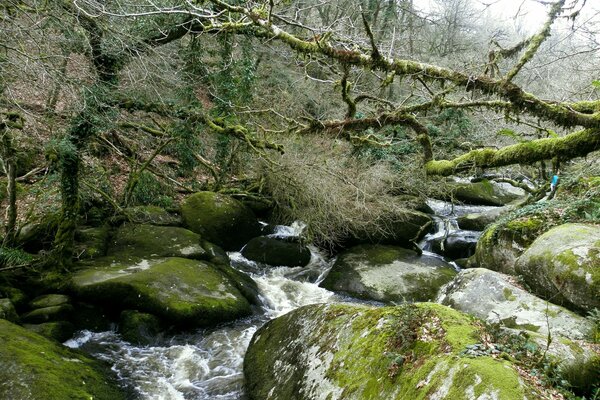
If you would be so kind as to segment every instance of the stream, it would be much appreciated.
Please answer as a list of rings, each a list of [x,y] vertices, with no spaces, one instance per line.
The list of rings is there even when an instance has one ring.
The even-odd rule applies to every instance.
[[[82,331],[64,344],[69,347],[80,349],[111,364],[113,369],[123,384],[134,391],[139,399],[166,400],[206,400],[210,399],[237,400],[246,398],[244,393],[243,360],[246,349],[255,331],[267,321],[304,305],[333,302],[358,302],[353,299],[333,293],[318,286],[328,273],[335,259],[328,259],[315,248],[311,247],[311,263],[305,267],[263,267],[252,261],[246,259],[238,252],[229,253],[232,266],[250,275],[259,286],[262,305],[259,311],[252,317],[210,329],[199,330],[195,332],[155,338],[155,342],[150,346],[136,346],[121,339],[115,331],[99,332]],[[426,254],[440,256],[432,252],[432,241],[453,232],[459,231],[455,218],[462,214],[483,212],[494,207],[470,206],[453,206],[449,203],[432,200],[428,203],[435,213],[435,231],[426,236],[420,244]],[[289,227],[277,226],[274,236],[298,236],[304,227],[296,223]]]

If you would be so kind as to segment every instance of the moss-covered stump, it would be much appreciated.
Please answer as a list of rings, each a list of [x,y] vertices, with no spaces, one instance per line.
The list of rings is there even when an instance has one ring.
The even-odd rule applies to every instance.
[[[254,400],[373,399],[494,399],[505,400],[541,398],[540,388],[530,387],[508,361],[485,356],[470,358],[461,355],[466,346],[481,342],[480,327],[471,317],[446,307],[429,303],[378,308],[353,305],[314,305],[303,307],[267,323],[254,334],[244,361],[244,373],[249,397]]]
[[[545,223],[540,217],[525,217],[527,216],[504,222],[494,223],[485,230],[477,243],[474,258],[474,264],[479,267],[496,271],[511,275],[515,275],[515,264],[517,259],[534,240],[538,236],[542,233],[545,228]]]
[[[513,329],[537,332],[545,335],[549,332],[556,337],[563,337],[575,340],[591,339],[593,325],[586,319],[562,307],[552,304],[533,295],[518,287],[510,277],[494,271],[479,268],[461,271],[455,279],[443,289],[438,300],[443,304],[478,317],[492,324],[498,324],[502,327]]]
[[[516,272],[522,275],[529,287],[537,294],[555,303],[580,311],[590,311],[595,308],[600,309],[600,225],[578,224],[565,224],[553,228],[536,239],[533,243],[518,259],[516,265]]]
[[[249,302],[235,286],[231,279],[214,266],[206,262],[181,258],[150,259],[120,258],[107,257],[84,263],[81,270],[72,274],[72,288],[74,293],[85,301],[111,307],[116,311],[131,309],[153,314],[170,323],[183,327],[209,326],[246,316],[251,313]]]
[[[208,254],[200,245],[201,238],[198,234],[184,228],[178,227],[158,226],[146,224],[132,224],[128,223],[121,226],[115,233],[108,249],[108,256],[121,255],[126,254],[133,257],[179,257],[203,260],[207,258]]]
[[[172,213],[167,211],[162,208],[155,206],[148,205],[146,206],[137,206],[124,209],[124,213],[135,223],[140,224],[148,224],[162,226],[181,226],[182,222],[181,217],[177,214]]]
[[[498,206],[503,206],[514,201],[523,200],[527,195],[525,191],[519,188],[515,188],[508,184],[502,184],[485,180],[474,183],[468,183],[458,182],[449,184],[451,189],[451,195],[458,200],[468,204]]]
[[[7,298],[0,298],[0,319],[4,319],[13,322],[18,322],[19,318],[17,313],[12,302]]]
[[[485,212],[479,213],[472,213],[460,216],[457,219],[457,221],[459,228],[464,230],[481,231],[485,230],[487,226],[491,225],[494,222],[502,215],[512,210],[514,208],[511,206],[507,206],[503,207],[497,207],[491,210]]]
[[[4,320],[0,320],[0,366],[0,398],[4,399],[61,400],[86,399],[103,400],[114,400],[125,399],[126,395],[117,386],[110,375],[110,370],[101,363],[91,359],[81,353],[69,349],[57,343]]]
[[[205,239],[218,245],[228,251],[237,251],[252,238],[261,235],[260,225],[256,217],[251,210],[242,203],[226,195],[210,192],[198,192],[186,198],[181,205],[181,213],[185,226],[199,234]]]
[[[105,256],[108,248],[108,244],[110,236],[110,226],[107,224],[99,227],[87,227],[78,229],[75,234],[76,246],[76,251],[79,259],[90,259]]]
[[[395,209],[381,215],[371,224],[371,231],[354,232],[352,237],[345,240],[347,245],[354,245],[366,243],[375,244],[386,244],[403,246],[407,246],[423,238],[431,228],[433,222],[431,216],[418,211],[407,209]]]
[[[299,243],[287,241],[266,236],[262,236],[251,239],[242,250],[242,255],[250,260],[274,266],[302,267],[307,265],[310,262],[311,256],[310,250],[305,246]]]
[[[70,322],[66,321],[55,321],[53,322],[49,322],[38,324],[24,324],[23,327],[29,330],[45,337],[56,341],[61,343],[64,342],[72,337],[75,331],[74,325]]]
[[[126,341],[139,345],[147,345],[152,344],[156,337],[161,331],[161,324],[158,318],[151,314],[143,313],[133,310],[125,310],[121,313],[118,331]]]
[[[359,298],[386,302],[427,301],[435,298],[440,287],[454,278],[456,272],[449,264],[438,258],[427,256],[420,256],[413,251],[399,247],[380,245],[361,245],[353,248],[339,255],[334,265],[321,286],[330,290],[344,292]]]

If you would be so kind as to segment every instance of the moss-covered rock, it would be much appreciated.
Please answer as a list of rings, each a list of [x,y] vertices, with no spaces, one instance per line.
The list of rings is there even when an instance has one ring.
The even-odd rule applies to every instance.
[[[394,208],[394,209],[382,214],[370,225],[371,229],[368,231],[353,232],[352,237],[345,240],[345,244],[349,246],[363,243],[378,244],[403,245],[407,246],[423,238],[431,228],[433,222],[431,216],[415,210]]]
[[[32,332],[4,320],[0,320],[0,366],[0,398],[7,399],[38,399],[67,400],[80,399],[113,400],[125,399],[126,395],[114,382],[107,367],[98,361],[93,360],[79,352],[74,351]]]
[[[60,222],[61,215],[59,210],[58,210],[44,214],[36,216],[32,221],[22,227],[17,238],[17,243],[26,251],[32,253],[36,253],[40,250],[50,248],[53,241]]]
[[[198,192],[186,198],[181,205],[181,214],[186,227],[199,234],[205,239],[218,245],[228,251],[238,250],[252,238],[260,235],[260,225],[257,219],[250,209],[240,202],[226,195],[210,192]]]
[[[27,307],[27,303],[28,299],[27,295],[21,290],[10,286],[0,286],[0,298],[8,298],[12,303],[17,311],[22,310]]]
[[[7,298],[0,298],[0,319],[4,319],[13,322],[18,322],[19,318],[17,313],[12,302]]]
[[[161,325],[160,321],[156,316],[147,313],[143,313],[133,310],[125,310],[121,313],[119,325],[119,332],[126,341],[139,345],[148,345],[153,343],[156,337],[161,331]]]
[[[47,294],[34,298],[29,304],[30,308],[35,309],[55,306],[59,306],[65,304],[70,303],[70,297],[66,295],[62,294]]]
[[[203,260],[207,258],[207,252],[200,246],[201,236],[189,230],[178,227],[158,226],[146,224],[139,225],[135,224],[124,224],[118,229],[110,243],[108,251],[108,256],[120,255],[126,254],[132,257],[179,257]]]
[[[153,314],[170,323],[183,327],[209,326],[246,316],[251,313],[249,302],[235,286],[231,279],[214,266],[206,262],[181,258],[152,259],[118,258],[107,257],[84,263],[81,270],[72,275],[72,288],[75,294],[86,301],[111,307],[119,311],[131,309]]]
[[[38,308],[26,313],[21,316],[21,320],[26,323],[36,324],[39,323],[43,323],[52,321],[67,320],[70,318],[73,311],[72,305],[66,303],[62,304],[48,307]]]
[[[361,245],[353,248],[339,255],[334,265],[321,286],[330,290],[345,292],[355,297],[385,302],[426,301],[435,298],[440,287],[454,278],[456,272],[449,264],[438,258],[423,255],[419,256],[414,251],[395,246],[373,245]]]
[[[588,224],[565,224],[553,228],[536,239],[533,243],[518,259],[516,265],[516,272],[522,275],[529,287],[537,294],[555,303],[580,311],[590,311],[595,308],[600,308],[600,226]]]
[[[292,267],[301,266],[305,266],[310,262],[311,256],[310,250],[305,246],[300,243],[283,240],[266,236],[262,236],[251,239],[242,250],[242,255],[250,260],[274,266],[287,266]]]
[[[510,211],[514,207],[510,206],[503,207],[497,207],[491,210],[486,211],[481,213],[471,213],[459,216],[457,219],[457,221],[459,228],[464,230],[481,231],[485,230],[487,226],[491,225],[494,222],[502,215]]]
[[[461,271],[455,279],[441,291],[439,301],[443,304],[478,317],[492,324],[497,324],[508,329],[526,330],[547,335],[549,331],[554,336],[564,337],[574,340],[590,339],[594,326],[586,319],[566,309],[547,302],[519,288],[509,276],[490,270],[477,268]]]
[[[88,330],[96,332],[111,330],[112,325],[111,316],[107,310],[100,305],[95,305],[83,302],[76,302],[74,305],[74,310],[72,314],[71,321],[74,325],[76,330]]]
[[[445,399],[449,400],[474,399],[540,399],[542,394],[521,379],[518,372],[508,361],[485,356],[470,358],[460,355],[467,346],[480,342],[481,327],[470,317],[446,307],[429,303],[393,307],[375,308],[353,305],[312,305],[298,309],[267,323],[254,334],[244,361],[244,373],[249,397],[254,400],[300,399]]]
[[[87,227],[78,229],[75,234],[76,246],[76,251],[79,259],[90,259],[105,256],[108,248],[110,233],[110,226],[107,224],[97,227]]]
[[[181,217],[177,214],[172,213],[162,208],[155,206],[148,205],[146,206],[137,206],[124,209],[124,213],[129,216],[134,223],[141,224],[148,224],[162,226],[181,226],[182,222]]]
[[[473,183],[457,182],[450,184],[451,194],[454,198],[465,203],[479,205],[502,206],[515,201],[522,200],[526,197],[526,192],[521,189],[512,187],[511,185],[493,182],[486,180]]]
[[[515,263],[517,259],[525,250],[545,229],[545,223],[540,217],[534,216],[530,217],[524,216],[512,220],[495,223],[488,227],[481,236],[476,246],[473,264],[479,267],[501,272],[511,275],[515,275]]]
[[[48,322],[39,324],[24,324],[23,327],[29,330],[45,337],[56,341],[60,343],[64,342],[72,337],[75,331],[74,325],[68,321],[56,321],[52,322]]]

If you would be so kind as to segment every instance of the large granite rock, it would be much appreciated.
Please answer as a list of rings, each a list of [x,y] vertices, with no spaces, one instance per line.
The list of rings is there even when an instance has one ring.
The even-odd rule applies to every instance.
[[[432,227],[432,217],[422,212],[394,207],[389,211],[379,216],[371,225],[371,229],[357,232],[353,232],[353,235],[345,240],[345,245],[353,245],[365,243],[376,244],[392,244],[390,245],[408,246],[418,241],[424,237]]]
[[[495,222],[499,217],[513,209],[512,205],[503,207],[495,207],[494,209],[479,213],[469,213],[458,217],[457,221],[459,228],[464,230],[481,231],[485,230],[487,226],[488,226]]]
[[[71,350],[57,343],[4,320],[0,320],[0,370],[0,399],[25,399],[40,400],[44,399],[61,400],[86,399],[105,400],[118,400],[127,398],[124,392],[119,388],[111,377],[109,367],[88,357],[79,352]]]
[[[456,271],[447,263],[438,258],[427,256],[420,256],[413,251],[399,247],[379,245],[361,245],[350,249],[339,256],[331,270],[321,286],[330,290],[345,292],[355,297],[386,302],[425,301],[435,298],[440,287],[451,280],[456,275]]]
[[[498,324],[503,327],[540,333],[545,335],[549,332],[553,335],[575,340],[591,339],[593,324],[586,319],[566,309],[550,303],[531,294],[516,285],[512,277],[490,270],[477,268],[461,271],[455,279],[442,290],[438,300],[443,304],[478,317],[491,324]]]
[[[515,268],[533,292],[555,303],[580,311],[590,311],[596,308],[600,309],[600,225],[580,224],[565,224],[553,228],[536,239],[526,251],[518,259]]]
[[[311,256],[310,250],[305,246],[300,243],[265,236],[261,236],[250,240],[244,247],[241,252],[243,256],[250,260],[274,266],[289,266],[287,267],[305,266],[310,262]]]
[[[502,206],[518,200],[523,200],[528,194],[523,190],[504,183],[498,183],[486,180],[473,183],[467,182],[458,182],[450,183],[451,192],[453,197],[458,200],[468,204],[497,206]]]
[[[181,258],[150,259],[107,257],[87,262],[82,265],[82,269],[72,274],[71,284],[74,294],[85,301],[110,307],[117,311],[132,309],[156,315],[167,322],[183,327],[209,326],[246,316],[251,313],[249,302],[236,287],[231,278],[222,272],[227,266],[214,266],[206,262]]]
[[[181,205],[181,213],[185,227],[199,234],[205,239],[218,245],[228,251],[237,251],[252,238],[261,235],[261,228],[257,219],[251,210],[242,203],[226,195],[210,192],[198,192],[186,198]]]
[[[244,361],[244,372],[248,394],[251,400],[378,399],[437,399],[441,400],[492,399],[538,399],[548,395],[543,387],[533,388],[527,380],[521,379],[518,371],[509,361],[485,355],[472,358],[464,356],[465,349],[480,342],[481,326],[468,316],[446,307],[429,303],[378,308],[354,305],[312,305],[301,308],[268,322],[256,332],[252,339]]]

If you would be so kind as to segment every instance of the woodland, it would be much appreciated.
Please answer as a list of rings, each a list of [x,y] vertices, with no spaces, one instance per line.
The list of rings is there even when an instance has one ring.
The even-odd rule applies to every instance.
[[[300,220],[305,226],[302,241],[333,257],[359,243],[398,244],[422,255],[421,239],[432,227],[432,219],[397,241],[398,224],[412,224],[428,198],[459,204],[469,202],[457,192],[457,182],[504,184],[524,192],[524,198],[493,225],[489,224],[463,266],[484,268],[525,278],[525,287],[542,298],[571,310],[594,325],[594,339],[586,339],[597,357],[586,365],[584,377],[568,379],[555,368],[548,373],[552,394],[542,398],[598,399],[600,308],[598,241],[592,244],[587,300],[573,300],[562,285],[560,298],[527,282],[525,267],[503,268],[496,257],[506,234],[512,235],[511,266],[537,237],[565,224],[581,224],[598,232],[600,218],[600,5],[591,0],[428,0],[3,0],[0,4],[0,138],[2,225],[0,256],[0,298],[7,297],[20,309],[11,293],[22,292],[27,300],[46,293],[72,294],[71,275],[96,256],[83,244],[87,227],[107,227],[111,241],[119,227],[147,221],[147,213],[182,214],[186,227],[186,200],[198,192],[210,192],[241,202],[266,223],[288,225]],[[191,230],[230,252],[242,247],[217,241],[203,227]],[[393,361],[385,373],[394,380],[404,364]],[[260,379],[245,371],[250,388]],[[549,186],[553,175],[559,176],[558,190]],[[250,398],[267,398],[260,388]],[[542,362],[527,360],[538,369]]]

